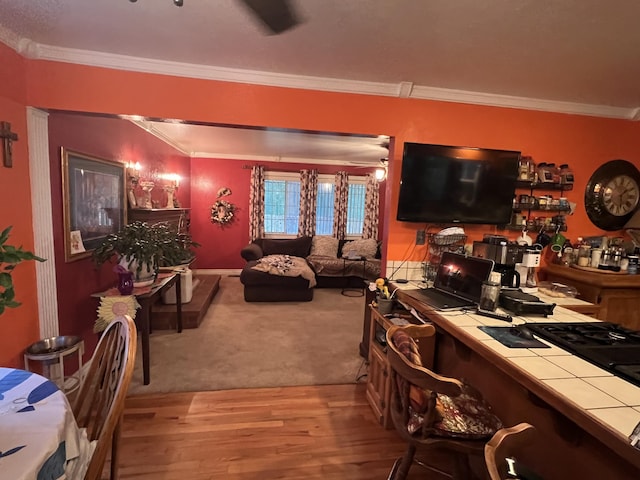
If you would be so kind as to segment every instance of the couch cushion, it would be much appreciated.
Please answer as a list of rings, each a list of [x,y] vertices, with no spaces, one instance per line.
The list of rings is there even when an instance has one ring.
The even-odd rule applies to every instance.
[[[325,236],[317,235],[313,237],[311,249],[311,255],[316,255],[337,258],[339,239],[329,236]]]
[[[277,254],[281,254],[305,258],[309,255],[311,248],[312,237],[304,236],[293,239],[263,239],[262,244],[262,249],[265,256]]]
[[[263,252],[261,246],[256,243],[252,243],[242,248],[241,253],[241,257],[247,261],[258,260],[263,256]]]
[[[349,252],[353,252],[357,256],[363,256],[367,258],[375,258],[377,250],[377,241],[374,239],[359,239],[357,240],[349,241],[344,244],[341,252],[341,256],[348,256]]]

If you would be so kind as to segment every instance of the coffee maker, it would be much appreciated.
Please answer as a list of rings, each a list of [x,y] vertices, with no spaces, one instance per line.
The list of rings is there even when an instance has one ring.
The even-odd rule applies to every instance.
[[[524,247],[509,241],[506,237],[494,235],[485,235],[482,241],[474,241],[473,246],[473,256],[489,259],[494,261],[494,271],[499,272],[501,276],[501,286],[504,288],[520,288],[520,274],[516,269],[516,264],[521,263],[524,250]]]

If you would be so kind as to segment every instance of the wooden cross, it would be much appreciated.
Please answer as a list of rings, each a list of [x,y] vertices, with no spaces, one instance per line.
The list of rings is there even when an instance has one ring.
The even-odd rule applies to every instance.
[[[18,137],[16,133],[11,132],[11,123],[3,121],[0,124],[0,138],[2,141],[3,149],[3,162],[4,166],[9,168],[12,167],[12,142],[18,140]]]

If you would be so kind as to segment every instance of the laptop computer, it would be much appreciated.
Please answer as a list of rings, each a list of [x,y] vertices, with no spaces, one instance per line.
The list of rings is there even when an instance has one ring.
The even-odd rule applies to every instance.
[[[425,289],[406,291],[412,296],[438,310],[450,310],[476,306],[480,301],[483,281],[488,280],[495,263],[491,260],[448,252],[444,252],[441,257],[441,261],[437,271],[433,287]]]

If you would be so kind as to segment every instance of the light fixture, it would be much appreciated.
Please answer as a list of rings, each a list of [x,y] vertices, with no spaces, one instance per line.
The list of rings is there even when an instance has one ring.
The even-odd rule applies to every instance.
[[[138,183],[140,176],[141,166],[139,162],[126,162],[126,171],[127,175],[132,187],[135,187]]]
[[[384,181],[385,180],[387,176],[388,164],[388,158],[379,159],[382,166],[375,171],[375,177],[378,182]]]

